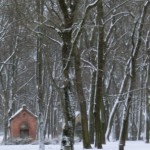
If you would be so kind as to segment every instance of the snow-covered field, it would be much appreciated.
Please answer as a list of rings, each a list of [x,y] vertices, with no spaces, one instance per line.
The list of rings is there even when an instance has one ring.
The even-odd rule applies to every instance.
[[[126,143],[125,150],[150,150],[150,144],[143,143],[145,142],[143,141],[127,141]],[[38,150],[39,148],[39,146],[37,145],[0,145],[0,150]],[[103,145],[103,150],[118,150],[118,142],[107,142],[107,144],[105,145]],[[60,146],[59,144],[57,145],[49,144],[51,145],[45,145],[45,150],[60,150]],[[82,144],[83,143],[76,143],[74,147],[75,149],[76,150],[84,150]],[[0,144],[1,142],[3,137],[1,135],[0,138]],[[96,150],[96,147],[95,149],[93,145],[93,148],[90,150]]]
[[[150,150],[150,144],[145,144],[144,142],[140,141],[136,142],[127,142],[125,148],[125,150]],[[0,150],[38,150],[38,145],[11,145],[3,146],[5,145],[0,145]],[[109,142],[105,145],[103,145],[103,150],[118,150],[118,143],[116,142]],[[60,145],[46,145],[45,148],[45,150],[60,150]],[[82,143],[77,143],[79,144],[75,144],[75,150],[84,150],[82,146]],[[92,149],[90,150],[97,150],[94,148]]]

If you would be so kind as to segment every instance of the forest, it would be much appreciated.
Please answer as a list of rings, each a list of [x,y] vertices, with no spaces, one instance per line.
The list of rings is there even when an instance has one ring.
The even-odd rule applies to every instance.
[[[7,141],[8,133],[9,118],[24,104],[35,114],[38,116],[39,124],[40,141],[41,150],[44,149],[43,141],[46,136],[54,138],[63,133],[62,126],[67,131],[67,135],[73,140],[76,128],[76,112],[80,114],[81,118],[80,122],[82,130],[82,134],[83,148],[90,149],[93,143],[97,149],[102,149],[102,144],[107,144],[107,140],[119,140],[118,150],[123,150],[127,140],[142,140],[148,144],[150,140],[150,64],[150,0],[0,0],[0,123],[0,131],[4,132],[3,144]],[[71,149],[73,150],[73,143]]]

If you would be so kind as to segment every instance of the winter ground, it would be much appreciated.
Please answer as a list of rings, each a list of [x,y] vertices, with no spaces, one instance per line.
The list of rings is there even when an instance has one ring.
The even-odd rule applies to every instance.
[[[125,150],[150,150],[150,144],[143,143],[145,142],[143,141],[127,141],[126,143]],[[39,146],[37,145],[0,145],[0,150],[38,150],[39,148]],[[107,144],[105,145],[103,145],[103,150],[118,150],[118,142],[107,142]],[[60,150],[60,144],[54,145],[55,144],[51,144],[49,145],[45,145],[45,150]],[[75,143],[75,150],[84,150],[82,144],[83,143]],[[0,143],[2,140],[2,136],[0,136]],[[93,147],[91,150],[95,150],[97,149]]]
[[[125,150],[150,150],[150,144],[146,144],[142,141],[137,141],[139,142],[127,142],[125,148]],[[38,150],[38,145],[11,145],[3,146],[5,145],[0,145],[0,150]],[[103,150],[118,150],[118,142],[109,142],[105,145],[103,145]],[[45,150],[60,150],[60,145],[46,145],[45,148]],[[79,143],[75,144],[75,150],[84,150],[82,146],[82,143]],[[92,149],[90,150],[97,150],[94,148]]]

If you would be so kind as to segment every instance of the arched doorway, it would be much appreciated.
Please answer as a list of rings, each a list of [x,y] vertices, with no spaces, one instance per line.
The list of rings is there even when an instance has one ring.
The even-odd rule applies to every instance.
[[[28,138],[29,136],[29,127],[27,123],[23,123],[22,125],[21,123],[20,130],[20,138]]]

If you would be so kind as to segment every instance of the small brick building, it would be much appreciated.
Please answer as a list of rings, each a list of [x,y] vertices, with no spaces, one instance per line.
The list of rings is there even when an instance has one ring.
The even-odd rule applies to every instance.
[[[21,109],[20,109],[9,119],[10,123],[10,136],[12,139],[19,138],[25,139],[26,138],[36,139],[37,127],[37,116],[35,115],[30,111],[26,108],[26,105],[23,105]]]

